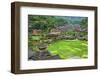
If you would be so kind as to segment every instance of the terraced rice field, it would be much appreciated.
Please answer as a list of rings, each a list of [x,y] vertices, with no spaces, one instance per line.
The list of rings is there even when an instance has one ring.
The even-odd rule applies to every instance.
[[[79,59],[82,58],[87,58],[88,56],[88,45],[87,41],[73,40],[62,40],[54,42],[50,44],[49,43],[48,49],[51,53],[53,55],[58,55],[63,59],[77,59],[75,58]]]

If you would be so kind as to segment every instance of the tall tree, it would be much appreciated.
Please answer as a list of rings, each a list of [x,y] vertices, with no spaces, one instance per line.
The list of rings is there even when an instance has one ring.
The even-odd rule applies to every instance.
[[[83,18],[80,24],[81,26],[80,25],[81,29],[87,29],[88,27],[88,18]]]
[[[44,31],[48,31],[53,28],[59,26],[61,26],[68,23],[67,20],[58,16],[41,16],[43,15],[39,16],[29,15],[28,18],[28,23],[29,27],[28,25],[29,29],[29,33],[30,31],[31,33],[32,29],[40,29]]]

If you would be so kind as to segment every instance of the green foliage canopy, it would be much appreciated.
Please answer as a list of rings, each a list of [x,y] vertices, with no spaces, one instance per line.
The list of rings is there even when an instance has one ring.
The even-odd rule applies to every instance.
[[[33,28],[34,29],[40,29],[44,31],[48,31],[53,28],[59,26],[61,26],[68,23],[67,19],[61,18],[62,17],[52,16],[37,16],[29,15],[28,18],[29,19],[28,22],[29,28],[29,32],[31,32]]]

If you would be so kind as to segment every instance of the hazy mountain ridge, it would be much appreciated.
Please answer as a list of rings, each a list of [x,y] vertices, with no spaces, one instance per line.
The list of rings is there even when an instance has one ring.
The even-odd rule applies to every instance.
[[[58,18],[60,18],[64,19],[68,21],[68,24],[80,24],[80,22],[84,19],[88,17],[83,17],[71,16],[64,16],[62,17],[58,16]]]

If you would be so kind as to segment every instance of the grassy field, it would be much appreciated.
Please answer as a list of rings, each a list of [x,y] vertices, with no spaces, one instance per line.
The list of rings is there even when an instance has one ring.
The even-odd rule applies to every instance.
[[[52,55],[58,55],[63,59],[69,59],[69,58],[73,59],[74,57],[74,59],[79,58],[87,58],[88,52],[88,45],[87,41],[73,40],[59,40],[61,41],[57,41],[53,43],[48,46],[48,50],[50,51]]]

